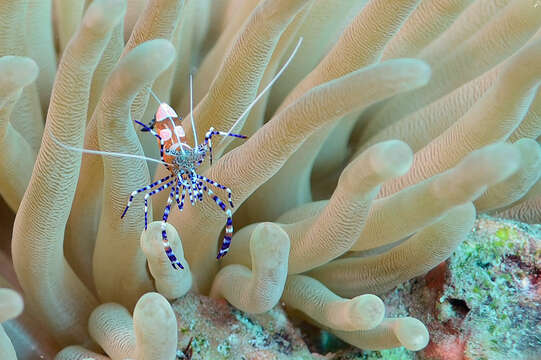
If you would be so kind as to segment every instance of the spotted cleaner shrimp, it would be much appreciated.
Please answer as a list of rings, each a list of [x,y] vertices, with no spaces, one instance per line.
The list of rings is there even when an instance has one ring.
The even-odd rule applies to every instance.
[[[176,270],[184,268],[173,252],[167,237],[166,225],[174,199],[180,212],[183,210],[185,197],[187,192],[191,205],[195,205],[198,201],[202,201],[205,191],[227,216],[224,239],[218,252],[217,260],[226,255],[230,247],[233,233],[232,210],[233,206],[231,189],[197,173],[196,170],[203,162],[208,152],[210,165],[212,162],[212,137],[216,135],[227,137],[246,138],[246,136],[231,132],[279,78],[293,59],[303,41],[301,37],[289,58],[273,78],[233,124],[228,132],[217,131],[212,127],[207,131],[203,142],[199,143],[194,120],[193,103],[193,91],[192,76],[190,75],[190,116],[194,139],[194,146],[192,147],[186,143],[184,128],[181,124],[181,119],[167,103],[161,102],[150,88],[150,93],[159,104],[158,108],[154,117],[148,125],[134,119],[141,127],[140,131],[149,132],[157,138],[160,149],[160,160],[137,155],[76,148],[62,143],[51,134],[51,138],[59,145],[70,150],[99,155],[136,158],[159,163],[165,166],[171,174],[131,193],[121,219],[125,216],[136,195],[143,192],[149,191],[144,197],[145,231],[148,225],[148,198],[166,189],[171,188],[163,214],[161,227],[162,243],[166,254],[172,266]],[[227,192],[229,208],[213,191],[210,186],[220,189]]]
[[[212,165],[212,136],[216,135],[246,138],[246,136],[218,131],[211,127],[205,136],[204,142],[198,144],[194,126],[194,148],[190,147],[185,141],[185,133],[180,121],[181,119],[169,105],[162,102],[152,92],[152,94],[160,104],[155,116],[148,126],[136,120],[134,121],[142,126],[141,130],[149,132],[157,138],[160,146],[160,157],[169,171],[169,175],[131,193],[126,207],[121,217],[126,214],[135,196],[139,193],[155,189],[147,193],[144,198],[145,230],[148,224],[148,198],[170,187],[171,189],[163,215],[161,230],[164,249],[173,267],[183,269],[182,265],[177,259],[171,248],[167,238],[166,225],[174,198],[175,198],[179,211],[183,211],[186,192],[188,193],[191,205],[195,205],[196,201],[203,201],[204,191],[210,196],[226,214],[227,218],[224,238],[217,257],[219,259],[227,253],[230,245],[233,231],[231,210],[234,206],[232,200],[232,193],[229,188],[197,173],[196,168],[200,166],[208,153]],[[226,191],[230,208],[215,194],[207,184]],[[154,126],[158,131],[154,131]]]

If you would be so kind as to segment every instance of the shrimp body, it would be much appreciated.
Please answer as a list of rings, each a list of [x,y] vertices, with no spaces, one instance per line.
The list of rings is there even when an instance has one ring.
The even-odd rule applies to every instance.
[[[198,201],[203,201],[203,196],[206,192],[226,215],[226,222],[225,235],[220,249],[217,256],[218,259],[227,254],[230,246],[233,231],[232,214],[231,210],[234,206],[232,202],[232,194],[229,188],[218,183],[197,173],[196,169],[201,165],[208,152],[212,164],[212,145],[211,140],[213,135],[230,136],[240,138],[247,138],[243,135],[217,131],[212,128],[206,133],[204,141],[200,144],[196,144],[193,148],[186,143],[185,131],[181,123],[181,119],[167,103],[160,103],[155,116],[148,126],[136,120],[136,123],[142,126],[141,131],[149,132],[157,138],[160,149],[160,157],[169,171],[169,175],[157,181],[131,193],[129,200],[122,217],[126,214],[134,198],[138,193],[152,190],[144,196],[145,206],[145,230],[148,226],[148,198],[166,189],[171,189],[163,215],[162,222],[162,239],[164,250],[174,269],[182,269],[183,267],[176,257],[167,239],[166,224],[174,201],[176,201],[179,210],[182,211],[184,207],[184,201],[187,193],[192,206]],[[211,186],[226,192],[228,197],[228,205],[212,190]]]

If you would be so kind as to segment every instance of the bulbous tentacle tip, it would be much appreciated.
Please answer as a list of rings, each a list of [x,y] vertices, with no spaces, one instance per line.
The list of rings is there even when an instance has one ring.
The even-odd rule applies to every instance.
[[[251,244],[258,246],[258,239],[262,238],[269,239],[275,239],[275,241],[284,244],[289,242],[289,236],[281,227],[274,223],[270,222],[264,222],[257,225],[254,230],[252,234],[251,240]]]
[[[134,314],[134,318],[138,317],[142,318],[146,321],[153,319],[156,321],[161,321],[170,322],[171,320],[169,316],[172,312],[171,306],[165,297],[160,294],[156,292],[150,292],[145,294],[140,298],[136,304]]]
[[[127,7],[127,0],[95,0],[89,6],[83,19],[83,25],[92,29],[96,32],[105,33],[111,30],[125,15]]]
[[[23,298],[17,291],[7,288],[0,288],[0,323],[14,318],[18,316],[22,313],[24,306]]]
[[[386,178],[391,177],[395,177],[405,174],[410,168],[413,161],[413,152],[409,145],[402,141],[398,140],[390,140],[377,144],[373,146],[373,152],[370,157],[371,164],[376,172],[381,176]]]
[[[521,158],[522,158],[520,150],[517,146],[510,144],[504,143],[491,145],[489,146],[494,146],[494,157],[500,159],[501,168],[497,169],[498,173],[495,177],[501,181],[505,179],[515,173],[518,169],[521,163]]]
[[[352,324],[352,327],[359,330],[367,330],[375,328],[383,321],[385,313],[385,306],[382,300],[378,296],[371,294],[366,294],[353,298],[349,303],[349,318]]]
[[[519,149],[516,145],[504,143],[494,143],[472,152],[463,162],[465,166],[475,167],[476,168],[481,167],[481,173],[491,180],[488,183],[489,186],[504,180],[513,174],[519,169],[521,162],[521,154]]]
[[[257,225],[252,233],[250,240],[250,250],[254,262],[259,263],[262,261],[268,264],[273,263],[277,266],[285,260],[287,260],[290,248],[290,239],[288,234],[278,225],[270,222],[266,222]]]
[[[419,351],[428,345],[429,339],[429,334],[425,325],[418,319],[410,317],[406,317],[397,319],[393,327],[395,335],[401,344],[407,349],[413,351]]]
[[[373,145],[360,154],[345,168],[340,177],[339,183],[343,188],[352,193],[364,193],[374,187],[388,180],[405,174],[410,168],[413,162],[413,152],[407,144],[398,140],[390,140]]]
[[[177,331],[177,320],[174,312],[170,304],[165,297],[155,292],[151,292],[143,295],[138,301],[135,306],[133,317],[136,343],[135,358],[140,359],[170,359],[175,358],[178,338]]]
[[[432,72],[430,65],[424,61],[418,59],[410,58],[399,58],[401,59],[396,59],[386,60],[390,64],[400,64],[404,71],[400,74],[408,79],[409,79],[409,86],[414,88],[417,87],[421,87],[427,84],[431,78]]]
[[[176,53],[175,47],[169,40],[163,39],[154,39],[145,42],[139,45],[130,51],[136,61],[140,61],[139,70],[143,69],[149,74],[141,74],[139,75],[143,81],[149,81],[150,79],[154,80],[157,75],[165,70],[174,60]]]
[[[1,81],[3,89],[0,89],[0,97],[10,95],[9,92],[17,91],[30,84],[37,78],[39,70],[38,66],[34,60],[28,57],[16,56],[4,56],[0,58],[0,72],[2,79]]]

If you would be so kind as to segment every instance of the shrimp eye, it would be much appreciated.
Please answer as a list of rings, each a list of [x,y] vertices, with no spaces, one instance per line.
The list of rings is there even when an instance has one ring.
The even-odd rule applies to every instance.
[[[164,129],[160,130],[159,134],[162,140],[165,141],[169,140],[170,139],[172,135],[171,130],[166,128],[167,129]]]
[[[182,126],[175,126],[174,130],[176,135],[180,137],[185,137],[185,133],[184,130]]]

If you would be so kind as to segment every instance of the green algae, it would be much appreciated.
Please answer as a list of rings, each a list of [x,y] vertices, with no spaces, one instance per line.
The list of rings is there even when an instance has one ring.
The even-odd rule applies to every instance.
[[[414,353],[402,347],[398,348],[392,349],[387,350],[373,351],[363,354],[363,356],[357,359],[362,360],[374,360],[378,359],[393,360],[410,360],[415,359]]]
[[[210,345],[205,334],[199,334],[195,336],[194,336],[192,340],[191,346],[193,350],[193,352],[199,354],[203,352],[208,349]]]
[[[217,352],[225,358],[227,358],[230,356],[231,352],[231,344],[227,341],[229,340],[225,340],[217,346]]]
[[[520,236],[520,229],[513,222],[494,231],[484,228],[481,220],[475,229],[454,253],[448,261],[448,265],[452,286],[446,287],[440,301],[440,320],[451,319],[455,317],[444,304],[450,299],[461,299],[465,301],[469,309],[465,322],[474,322],[473,326],[472,337],[467,343],[465,355],[475,359],[480,358],[500,359],[503,353],[509,358],[520,358],[528,345],[539,343],[541,331],[539,324],[539,318],[531,316],[533,307],[540,307],[537,302],[524,300],[531,286],[531,273],[539,262],[539,252],[532,248],[531,240],[526,236]]]

